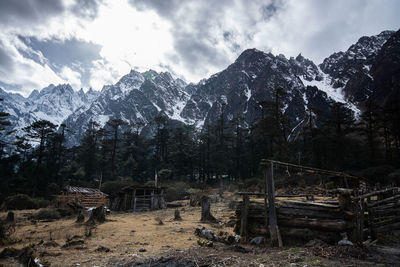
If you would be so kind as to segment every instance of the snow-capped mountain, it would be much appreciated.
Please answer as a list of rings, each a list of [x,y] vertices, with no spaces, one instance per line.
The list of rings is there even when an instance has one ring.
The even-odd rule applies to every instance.
[[[69,139],[69,145],[77,144],[81,138],[89,121],[96,121],[103,127],[109,119],[119,118],[128,123],[137,123],[150,124],[158,114],[163,114],[169,117],[172,124],[193,124],[200,128],[204,125],[215,123],[220,117],[222,113],[226,122],[235,118],[241,118],[242,123],[249,126],[261,117],[261,109],[260,102],[273,100],[275,88],[281,87],[288,95],[283,112],[288,116],[291,129],[295,130],[308,119],[306,115],[308,109],[319,110],[318,122],[325,120],[332,103],[342,102],[358,116],[363,107],[363,103],[369,98],[384,99],[399,82],[400,32],[385,31],[375,36],[362,37],[346,51],[332,54],[318,66],[300,54],[295,58],[287,58],[283,55],[275,55],[254,49],[245,50],[228,68],[196,84],[188,84],[166,72],[158,73],[152,70],[141,73],[133,70],[113,85],[105,85],[100,93],[90,90],[85,94],[82,90],[75,93],[69,85],[50,86],[38,91],[33,91],[28,98],[0,90],[0,97],[5,99],[3,104],[5,111],[11,114],[14,128],[22,127],[37,119],[47,119],[58,125],[62,122],[75,132]],[[146,126],[143,132],[147,135],[152,135],[151,126]]]
[[[55,124],[59,125],[70,115],[77,110],[84,110],[88,108],[90,104],[100,93],[91,89],[86,93],[82,90],[75,92],[69,84],[61,84],[56,86],[51,84],[47,87],[42,89],[41,91],[35,90],[26,98],[18,94],[8,93],[0,88],[0,98],[4,99],[1,110],[10,114],[9,118],[11,125],[8,131],[16,130],[15,135],[22,135],[22,128],[23,128],[38,120],[48,120]],[[12,138],[13,134],[9,137]]]
[[[75,131],[74,135],[70,138],[70,143],[75,143],[79,141],[83,134],[86,125],[91,121],[96,121],[103,127],[109,119],[117,118],[121,119],[127,123],[135,123],[140,122],[144,124],[150,123],[158,114],[163,113],[172,119],[179,120],[179,115],[184,105],[190,97],[189,93],[185,91],[186,83],[180,79],[172,77],[171,73],[165,72],[158,73],[152,70],[142,73],[132,70],[130,73],[124,76],[114,85],[110,85],[104,86],[99,96],[91,105],[87,110],[77,110],[64,122],[67,126]]]
[[[248,49],[241,54],[236,61],[225,70],[212,76],[208,79],[197,85],[197,89],[186,105],[181,114],[187,123],[193,123],[200,125],[214,123],[218,120],[223,107],[224,111],[224,116],[227,121],[241,117],[246,125],[250,125],[261,117],[261,108],[259,103],[263,101],[272,101],[274,97],[273,95],[276,88],[281,87],[288,95],[288,99],[285,103],[285,112],[291,119],[293,126],[299,123],[304,117],[306,110],[313,100],[314,95],[309,95],[303,81],[322,81],[323,75],[315,64],[300,55],[298,57],[288,59],[282,55],[275,56],[270,53],[265,53],[255,49]],[[326,96],[324,102],[330,102],[329,97]]]

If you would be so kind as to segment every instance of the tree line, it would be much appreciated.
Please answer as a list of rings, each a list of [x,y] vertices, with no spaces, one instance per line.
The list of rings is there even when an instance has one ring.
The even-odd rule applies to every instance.
[[[91,121],[86,125],[84,134],[78,145],[71,147],[66,147],[66,137],[70,135],[68,125],[55,125],[49,121],[39,120],[24,128],[22,136],[18,136],[14,143],[5,142],[6,129],[9,124],[7,113],[0,112],[0,132],[1,136],[0,149],[0,192],[4,199],[6,195],[21,193],[33,196],[49,197],[65,185],[98,187],[100,182],[115,181],[123,181],[141,184],[152,183],[156,171],[161,182],[182,181],[204,184],[220,184],[227,181],[238,181],[261,176],[259,165],[261,159],[266,158],[340,171],[354,171],[381,165],[390,165],[399,168],[400,150],[400,114],[398,105],[382,108],[371,101],[366,104],[364,111],[357,121],[353,112],[342,103],[334,103],[325,114],[314,108],[307,109],[303,119],[293,130],[284,111],[284,103],[287,96],[283,89],[274,90],[273,100],[259,103],[261,110],[260,118],[248,126],[240,116],[228,121],[225,116],[223,108],[217,121],[198,130],[190,124],[172,128],[168,117],[160,114],[151,122],[155,133],[150,137],[141,136],[140,131],[145,125],[140,122],[127,122],[117,118],[111,118],[102,128],[97,122]]]

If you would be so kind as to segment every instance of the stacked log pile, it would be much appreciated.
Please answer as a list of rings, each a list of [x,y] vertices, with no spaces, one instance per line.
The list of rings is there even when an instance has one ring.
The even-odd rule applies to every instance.
[[[397,188],[391,188],[386,190],[382,190],[377,196],[377,200],[372,201],[368,199],[366,203],[366,208],[368,212],[368,226],[370,231],[372,235],[379,233],[389,232],[393,230],[400,229],[400,195]]]
[[[374,191],[361,195],[354,196],[354,191],[346,189],[337,189],[338,197],[338,201],[325,202],[325,203],[313,201],[277,201],[275,205],[277,217],[277,221],[283,240],[307,241],[314,239],[320,239],[328,243],[337,243],[341,238],[341,233],[346,233],[349,239],[354,243],[358,243],[362,242],[368,238],[374,239],[376,234],[387,233],[400,229],[400,194],[397,188],[390,188],[382,190]],[[268,225],[269,211],[265,207],[265,201],[260,200],[256,201],[248,198],[249,193],[243,193],[245,201],[237,202],[237,207],[235,211],[235,216],[237,221],[235,225],[235,232],[244,236],[248,237],[261,235],[266,236],[270,234],[266,225]]]
[[[321,203],[306,201],[278,201],[276,205],[278,224],[280,228],[280,232],[284,240],[292,239],[305,241],[315,239],[320,239],[328,243],[335,243],[341,239],[340,233],[350,231],[353,227],[353,221],[354,213],[341,209],[339,205]],[[269,235],[266,218],[268,215],[263,202],[249,201],[247,212],[247,234],[250,236]],[[243,206],[243,202],[239,202],[235,213],[237,221],[235,228],[235,232],[239,234],[241,227],[241,219]]]

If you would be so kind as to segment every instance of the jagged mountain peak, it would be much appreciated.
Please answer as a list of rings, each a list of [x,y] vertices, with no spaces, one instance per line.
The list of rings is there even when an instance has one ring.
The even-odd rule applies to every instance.
[[[145,78],[145,79],[149,80],[153,80],[158,74],[157,72],[151,69],[149,70],[142,73],[142,74]]]
[[[379,34],[372,36],[363,36],[354,44],[349,47],[345,52],[340,52],[334,53],[323,61],[319,66],[323,72],[331,77],[330,85],[335,88],[342,89],[347,98],[354,103],[360,103],[366,100],[371,94],[373,90],[371,86],[372,78],[370,71],[372,65],[382,47],[394,33],[393,31],[384,31]]]
[[[28,99],[32,99],[36,98],[39,94],[39,90],[35,89],[30,93],[30,96],[29,94]]]
[[[73,89],[70,84],[60,84],[56,86],[52,84],[50,84],[50,85],[42,89],[39,93],[39,97],[46,95],[52,95],[56,94],[61,95],[66,95],[64,94],[70,95],[74,94],[75,91]]]

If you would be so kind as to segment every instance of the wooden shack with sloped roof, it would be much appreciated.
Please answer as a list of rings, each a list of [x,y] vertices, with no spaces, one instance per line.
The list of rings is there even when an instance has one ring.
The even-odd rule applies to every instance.
[[[98,189],[81,187],[71,186],[66,186],[63,190],[61,194],[56,196],[56,203],[58,207],[62,207],[67,205],[69,203],[73,203],[73,202],[77,203],[86,208],[97,207],[102,205],[107,206],[109,201],[108,195],[102,192]]]
[[[124,188],[119,192],[111,196],[110,204],[109,209],[116,211],[132,211],[132,212],[153,210],[162,209],[166,208],[166,203],[164,199],[164,194],[165,188],[154,187],[150,186],[139,186],[135,185],[133,186],[129,186]]]

